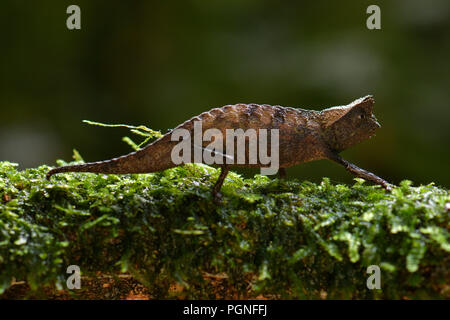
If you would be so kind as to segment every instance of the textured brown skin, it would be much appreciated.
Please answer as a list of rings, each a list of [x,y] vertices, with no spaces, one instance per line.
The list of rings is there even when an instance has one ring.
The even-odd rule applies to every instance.
[[[252,128],[258,132],[259,129],[279,129],[279,158],[280,176],[285,176],[285,168],[313,160],[330,159],[344,166],[348,171],[357,176],[381,185],[387,189],[391,188],[386,181],[369,172],[357,167],[341,158],[338,153],[362,141],[371,137],[380,126],[373,114],[374,100],[370,95],[357,100],[346,106],[326,109],[322,111],[306,110],[298,108],[251,104],[244,104],[228,105],[210,110],[190,119],[177,127],[189,130],[193,138],[194,121],[201,121],[203,132],[213,127],[222,131],[224,151],[226,143],[226,129],[241,129],[246,130]],[[171,153],[173,148],[180,141],[171,141],[171,130],[162,137],[140,150],[121,157],[105,161],[60,167],[49,171],[47,175],[47,180],[54,174],[62,172],[86,172],[116,174],[149,173],[163,170],[177,166],[171,161]],[[229,169],[229,165],[220,165],[222,169],[221,175],[213,189],[213,195],[217,196]],[[246,164],[233,164],[233,166],[260,168],[261,164],[248,164],[248,144],[246,144]],[[204,141],[203,148],[212,142]],[[269,147],[270,151],[270,139],[268,137]],[[233,158],[236,159],[236,151]]]

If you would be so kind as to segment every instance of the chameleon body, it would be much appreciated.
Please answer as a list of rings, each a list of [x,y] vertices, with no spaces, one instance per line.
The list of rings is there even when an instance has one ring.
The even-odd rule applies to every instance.
[[[333,107],[320,111],[278,106],[251,104],[244,104],[228,105],[210,110],[188,120],[163,136],[140,150],[114,159],[77,165],[64,166],[50,170],[47,174],[47,180],[54,174],[62,172],[87,172],[113,174],[150,173],[178,166],[171,160],[172,149],[180,142],[171,140],[171,133],[177,129],[186,129],[193,134],[195,121],[201,121],[203,131],[214,128],[221,131],[224,146],[226,142],[226,129],[253,129],[257,131],[261,129],[279,129],[279,160],[280,176],[285,176],[285,168],[313,160],[328,159],[343,165],[348,171],[357,176],[373,182],[389,190],[390,186],[386,181],[372,173],[362,169],[340,157],[340,152],[362,141],[371,137],[380,126],[373,114],[374,99],[369,95],[354,101],[346,106]],[[220,189],[231,165],[223,164],[221,168],[221,174],[213,189],[214,198],[218,197]],[[233,166],[240,166],[258,168],[265,166],[259,163],[249,165],[248,158],[248,147],[245,164],[233,164]],[[202,146],[204,148],[211,142],[205,141]]]

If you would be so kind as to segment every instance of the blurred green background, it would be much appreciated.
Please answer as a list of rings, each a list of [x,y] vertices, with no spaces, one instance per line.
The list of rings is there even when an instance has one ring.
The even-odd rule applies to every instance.
[[[205,1],[45,1],[3,0],[0,5],[1,48],[0,99],[0,160],[16,161],[24,168],[44,164],[54,165],[57,158],[70,160],[75,147],[87,161],[103,160],[130,152],[130,147],[120,140],[128,130],[94,127],[81,123],[83,119],[111,123],[143,124],[163,132],[210,108],[240,102],[259,103],[316,109],[345,104],[367,94],[373,94],[376,100],[375,113],[382,126],[375,137],[343,153],[346,159],[395,183],[405,178],[420,183],[434,182],[447,188],[450,184],[449,118],[450,114],[450,0],[421,1],[417,0],[381,1],[263,1],[251,0]],[[289,176],[318,181],[327,175],[335,182],[351,182],[352,178],[342,167],[327,161],[318,161],[288,169]],[[81,7],[81,30],[68,30],[66,9],[72,3]],[[368,30],[366,9],[372,3],[381,7],[381,30]],[[249,176],[260,171],[245,171]]]

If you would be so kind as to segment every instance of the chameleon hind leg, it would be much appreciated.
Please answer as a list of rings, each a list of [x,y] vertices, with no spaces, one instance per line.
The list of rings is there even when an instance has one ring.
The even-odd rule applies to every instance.
[[[392,189],[392,185],[388,183],[388,182],[372,173],[361,168],[347,161],[337,154],[331,153],[328,157],[329,159],[338,163],[344,166],[346,170],[356,176],[372,182],[381,186],[388,191]]]
[[[215,184],[212,190],[212,192],[213,198],[216,203],[219,202],[221,197],[220,192],[221,188],[226,177],[229,171],[229,170],[228,166],[224,165],[222,166],[221,167],[221,172],[218,179]]]

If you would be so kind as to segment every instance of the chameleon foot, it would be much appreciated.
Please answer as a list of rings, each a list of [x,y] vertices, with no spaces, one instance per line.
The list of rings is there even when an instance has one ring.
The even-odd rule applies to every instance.
[[[220,194],[220,190],[227,175],[229,171],[228,167],[226,166],[222,166],[220,175],[212,190],[212,193],[213,199],[216,204],[221,202],[222,195]]]
[[[354,176],[365,179],[365,180],[370,181],[381,186],[387,191],[391,191],[392,189],[392,185],[385,180],[372,173],[361,168],[343,159],[343,158],[336,154],[330,154],[329,159],[334,161],[344,166],[346,170],[353,174]]]

